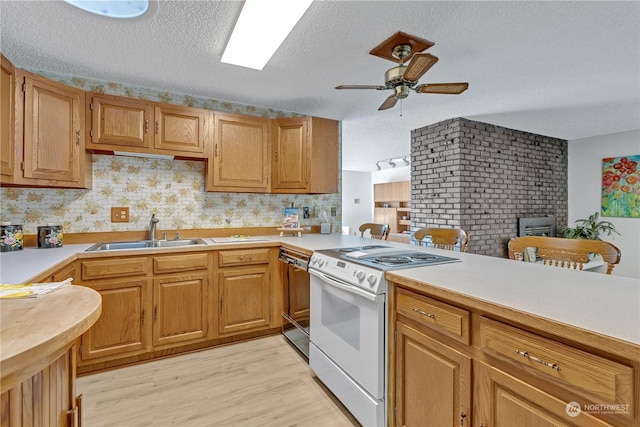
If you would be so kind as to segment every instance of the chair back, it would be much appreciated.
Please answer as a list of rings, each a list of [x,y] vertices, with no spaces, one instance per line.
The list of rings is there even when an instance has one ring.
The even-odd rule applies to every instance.
[[[619,249],[611,243],[597,240],[576,239],[536,236],[524,236],[511,239],[508,245],[510,259],[522,260],[524,251],[528,248],[537,248],[537,256],[542,259],[543,264],[581,270],[583,269],[583,264],[589,262],[589,254],[593,253],[599,254],[607,264],[607,269],[606,274],[610,274],[616,265],[620,262],[621,254]]]
[[[418,245],[422,245],[422,241],[426,236],[430,237],[433,247],[441,249],[454,250],[455,246],[459,243],[460,249],[461,252],[465,252],[469,239],[469,235],[463,229],[455,228],[444,228],[428,227],[419,229],[414,232],[414,237],[417,241]]]
[[[361,237],[364,237],[364,233],[369,230],[371,239],[387,240],[389,233],[391,227],[387,224],[365,223],[358,228],[361,233]]]

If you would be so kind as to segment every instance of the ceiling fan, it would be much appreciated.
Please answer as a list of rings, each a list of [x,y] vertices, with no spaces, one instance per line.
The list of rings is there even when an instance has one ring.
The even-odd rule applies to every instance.
[[[413,89],[416,93],[437,94],[460,94],[468,88],[468,82],[452,83],[418,84],[418,80],[437,62],[438,58],[423,51],[434,45],[434,43],[402,32],[398,32],[371,50],[370,54],[384,58],[399,63],[385,72],[385,85],[339,85],[334,89],[362,89],[391,90],[395,92],[387,98],[377,110],[384,110],[394,107],[398,100],[406,98]],[[404,64],[409,61],[408,65]]]

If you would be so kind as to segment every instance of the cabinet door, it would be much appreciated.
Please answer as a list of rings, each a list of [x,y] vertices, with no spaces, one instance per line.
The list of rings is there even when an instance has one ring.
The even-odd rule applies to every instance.
[[[15,172],[15,87],[15,68],[4,56],[0,55],[0,156],[0,175],[13,177]]]
[[[98,291],[102,298],[102,312],[97,322],[86,332],[81,336],[81,361],[86,361],[98,359],[110,360],[142,353],[150,349],[151,321],[151,298],[148,279],[114,281],[103,283],[86,285]]]
[[[471,358],[401,323],[397,323],[396,362],[396,426],[440,427],[445,426],[463,426],[468,425],[471,406]]]
[[[390,233],[394,233],[398,232],[398,229],[396,217],[396,208],[378,208],[378,207],[374,209],[374,223],[387,224],[390,226]]]
[[[258,265],[257,266],[229,268],[224,269],[219,272],[219,334],[225,334],[269,328],[270,323],[271,294],[269,283],[269,265]]]
[[[157,150],[164,150],[189,153],[198,153],[203,154],[205,151],[206,130],[208,125],[207,121],[210,120],[210,112],[206,110],[179,106],[157,106],[155,112],[155,141],[154,148]]]
[[[480,362],[474,361],[474,425],[491,427],[532,426],[571,426],[575,427],[598,426],[608,426],[609,424],[575,408],[570,404],[501,371],[486,365]]]
[[[91,114],[90,121],[90,138],[86,148],[105,149],[104,145],[112,145],[128,147],[149,148],[154,133],[150,129],[150,124],[154,119],[154,109],[153,105],[136,100],[114,96],[87,94],[87,101],[89,108],[87,114]]]
[[[154,279],[154,305],[153,344],[154,348],[161,345],[191,342],[204,339],[207,334],[207,272],[184,275],[163,277]]]
[[[298,189],[302,192],[308,190],[309,186],[309,173],[308,124],[308,118],[289,118],[275,120],[273,124],[273,147],[272,170],[272,190]]]
[[[269,187],[270,162],[269,149],[269,132],[268,119],[232,114],[214,113],[214,146],[213,161],[207,165],[207,191],[227,191],[266,192]]]
[[[82,131],[84,123],[84,92],[54,81],[34,75],[27,75],[24,79],[25,96],[24,101],[24,178],[51,180],[79,184],[84,177],[84,135]]]

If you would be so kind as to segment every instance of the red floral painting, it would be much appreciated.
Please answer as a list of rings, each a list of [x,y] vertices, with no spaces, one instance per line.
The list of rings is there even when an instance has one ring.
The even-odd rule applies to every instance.
[[[640,155],[634,155],[625,157],[603,158],[602,187],[602,216],[613,217],[625,217],[640,218],[640,169],[637,164],[640,163]]]

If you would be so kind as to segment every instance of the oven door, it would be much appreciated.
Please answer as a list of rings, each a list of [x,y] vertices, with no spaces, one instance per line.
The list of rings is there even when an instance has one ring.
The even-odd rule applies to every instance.
[[[311,342],[348,376],[376,400],[384,399],[385,383],[384,361],[385,357],[385,326],[386,322],[385,295],[375,295],[310,268],[311,280],[311,317],[310,334]],[[310,365],[320,379],[324,381],[315,367],[313,352],[311,352]],[[331,390],[337,395],[336,390]]]

